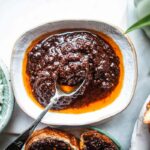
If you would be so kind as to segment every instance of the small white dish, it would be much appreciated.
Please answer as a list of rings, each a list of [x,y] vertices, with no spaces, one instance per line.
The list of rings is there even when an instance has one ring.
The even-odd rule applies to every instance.
[[[24,112],[33,118],[36,119],[39,114],[40,114],[42,110],[29,98],[25,89],[22,78],[22,64],[24,55],[26,50],[33,40],[43,34],[57,30],[62,29],[75,29],[73,28],[79,29],[83,28],[86,29],[90,29],[102,32],[113,39],[120,48],[123,56],[124,70],[124,77],[123,86],[119,95],[113,103],[106,107],[92,112],[80,114],[65,114],[53,112],[48,112],[41,122],[53,125],[64,125],[77,126],[95,123],[105,120],[121,112],[127,107],[131,100],[135,90],[137,78],[137,65],[136,54],[133,46],[131,42],[128,37],[124,35],[121,30],[113,26],[103,22],[94,21],[90,21],[80,20],[78,21],[68,20],[65,21],[61,21],[49,23],[42,25],[31,30],[22,35],[17,41],[14,47],[12,55],[11,64],[11,77],[13,85],[14,93],[18,104]]]
[[[132,135],[131,146],[130,150],[150,150],[150,140],[149,142],[150,137],[150,133],[148,127],[148,125],[144,124],[143,119],[144,121],[144,114],[146,110],[146,106],[147,104],[150,100],[150,95],[149,95],[142,108],[139,116],[135,124],[133,133]]]

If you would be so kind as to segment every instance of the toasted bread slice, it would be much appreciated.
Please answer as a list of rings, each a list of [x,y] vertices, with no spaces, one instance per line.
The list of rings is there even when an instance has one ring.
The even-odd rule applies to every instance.
[[[44,150],[49,150],[50,148],[56,150],[74,150],[79,150],[79,143],[77,139],[72,135],[67,133],[60,130],[58,130],[47,127],[43,129],[35,131],[27,141],[25,145],[25,150],[39,150],[37,149]]]
[[[103,150],[105,149],[118,150],[117,146],[114,143],[110,138],[103,134],[102,134],[95,130],[90,130],[85,132],[81,135],[80,142],[80,149],[83,150]]]
[[[144,115],[144,123],[146,124],[150,124],[150,101],[147,105],[145,114]]]

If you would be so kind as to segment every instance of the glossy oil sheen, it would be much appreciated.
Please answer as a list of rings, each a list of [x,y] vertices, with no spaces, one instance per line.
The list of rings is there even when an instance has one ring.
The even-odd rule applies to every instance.
[[[109,44],[110,44],[113,49],[118,57],[119,57],[120,63],[120,75],[118,84],[112,92],[106,97],[97,101],[91,103],[82,107],[78,108],[69,108],[57,111],[54,112],[64,113],[81,114],[83,113],[95,111],[105,107],[109,105],[115,101],[115,100],[118,96],[120,94],[123,83],[124,77],[124,72],[123,59],[122,54],[117,44],[109,37],[102,33],[95,31],[92,30],[91,32],[97,34]],[[33,102],[41,108],[43,108],[37,101],[32,93],[32,89],[30,85],[29,78],[29,77],[26,73],[27,55],[27,54],[37,43],[43,39],[44,39],[50,35],[57,33],[62,32],[62,30],[58,31],[56,31],[42,35],[38,38],[33,41],[26,51],[25,55],[24,56],[23,65],[22,69],[23,67],[22,73],[24,85],[28,95],[33,101]],[[67,30],[63,30],[63,32],[66,31],[66,32],[69,30],[65,29]],[[83,28],[82,30],[84,30]],[[88,31],[90,31],[89,29]],[[86,30],[87,32],[87,29]]]

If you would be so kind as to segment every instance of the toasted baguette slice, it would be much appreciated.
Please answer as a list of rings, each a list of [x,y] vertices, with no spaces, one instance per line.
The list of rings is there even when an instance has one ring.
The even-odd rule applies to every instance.
[[[27,141],[25,145],[25,150],[39,150],[37,149],[44,150],[50,150],[48,149],[53,148],[55,150],[61,150],[65,149],[72,150],[79,150],[79,143],[77,139],[74,136],[60,130],[58,130],[47,127],[43,129],[35,131]]]
[[[118,150],[117,146],[114,143],[110,138],[103,134],[102,134],[95,130],[90,130],[88,131],[87,131],[82,134],[81,133],[80,142],[80,149],[83,150],[102,150],[106,149],[110,150],[108,149],[114,150]]]
[[[144,123],[146,124],[150,124],[150,101],[147,105],[147,109],[144,115]]]

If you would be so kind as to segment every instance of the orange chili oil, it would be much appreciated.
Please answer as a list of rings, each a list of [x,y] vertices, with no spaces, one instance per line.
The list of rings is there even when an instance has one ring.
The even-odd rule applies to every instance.
[[[105,107],[109,105],[115,101],[115,100],[119,95],[121,91],[124,79],[124,72],[123,57],[121,51],[119,47],[115,42],[115,41],[103,33],[95,31],[96,30],[82,29],[74,29],[70,30],[66,29],[61,29],[63,30],[60,30],[52,32],[42,35],[34,40],[29,46],[26,51],[24,57],[23,62],[22,66],[23,65],[22,75],[25,88],[28,95],[34,103],[38,106],[43,109],[45,107],[44,106],[40,104],[34,92],[33,93],[33,88],[31,84],[30,77],[28,73],[28,60],[29,54],[37,44],[53,35],[58,34],[70,33],[75,32],[83,32],[81,31],[89,32],[96,35],[106,42],[113,50],[115,54],[119,59],[119,72],[117,84],[108,92],[102,96],[100,95],[98,90],[93,88],[92,91],[93,91],[91,95],[89,95],[88,94],[88,89],[87,92],[86,90],[84,95],[86,95],[87,94],[89,96],[86,96],[82,97],[82,101],[80,101],[80,97],[74,100],[78,102],[75,104],[70,104],[70,106],[62,109],[52,110],[50,110],[50,111],[62,113],[73,114],[80,114],[95,111]],[[64,86],[62,88],[65,90],[63,91],[69,92],[71,89],[72,91],[72,86],[68,85],[64,82]],[[73,84],[73,83],[74,82],[70,83]]]

